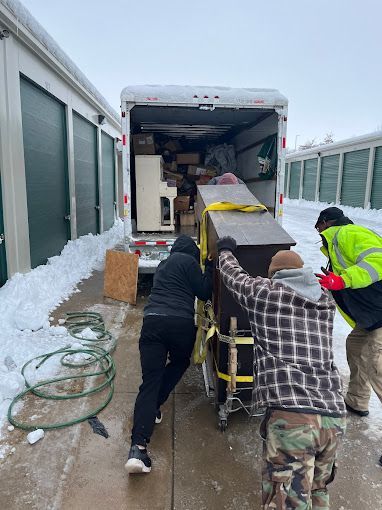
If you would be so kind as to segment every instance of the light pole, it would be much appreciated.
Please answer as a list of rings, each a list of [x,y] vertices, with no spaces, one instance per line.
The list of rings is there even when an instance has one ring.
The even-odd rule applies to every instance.
[[[296,152],[297,146],[297,140],[300,135],[298,133],[295,137],[295,144],[294,149]]]

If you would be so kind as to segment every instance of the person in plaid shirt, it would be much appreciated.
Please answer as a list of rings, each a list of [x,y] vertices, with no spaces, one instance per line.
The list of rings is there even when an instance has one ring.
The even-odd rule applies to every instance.
[[[252,277],[242,269],[234,255],[236,244],[234,238],[224,237],[217,241],[220,273],[224,283],[235,299],[248,314],[254,340],[254,402],[257,407],[266,407],[267,411],[260,429],[264,440],[262,481],[263,509],[310,509],[317,510],[329,509],[329,497],[326,485],[334,479],[336,465],[336,451],[346,427],[346,411],[339,372],[333,360],[332,335],[335,304],[329,292],[321,287],[311,268],[305,267],[299,255],[292,251],[281,250],[273,257],[269,267],[268,278]]]

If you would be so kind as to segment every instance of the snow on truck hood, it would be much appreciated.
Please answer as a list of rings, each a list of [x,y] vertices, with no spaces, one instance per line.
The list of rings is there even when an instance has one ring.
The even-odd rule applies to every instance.
[[[253,88],[234,88],[219,86],[159,85],[132,85],[124,88],[121,93],[121,100],[124,101],[138,103],[184,103],[188,104],[193,103],[211,103],[238,106],[287,106],[288,102],[287,98],[275,89]]]

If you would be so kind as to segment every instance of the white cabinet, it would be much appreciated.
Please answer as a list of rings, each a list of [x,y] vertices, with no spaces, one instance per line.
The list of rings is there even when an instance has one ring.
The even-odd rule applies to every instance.
[[[137,215],[137,231],[157,232],[164,231],[174,231],[175,227],[174,222],[174,200],[177,195],[177,187],[169,187],[163,177],[163,161],[161,156],[153,155],[135,156],[136,193]],[[169,215],[164,216],[167,211],[169,207]]]

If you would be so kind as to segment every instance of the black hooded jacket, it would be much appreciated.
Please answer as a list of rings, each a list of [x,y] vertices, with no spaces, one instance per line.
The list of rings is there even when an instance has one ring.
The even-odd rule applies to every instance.
[[[190,236],[181,235],[175,242],[171,250],[170,256],[159,264],[154,277],[153,287],[146,306],[144,310],[144,315],[161,315],[188,318],[192,319],[194,316],[194,306],[195,296],[204,301],[211,298],[212,290],[212,267],[207,266],[204,274],[202,273],[199,263],[200,251]]]

